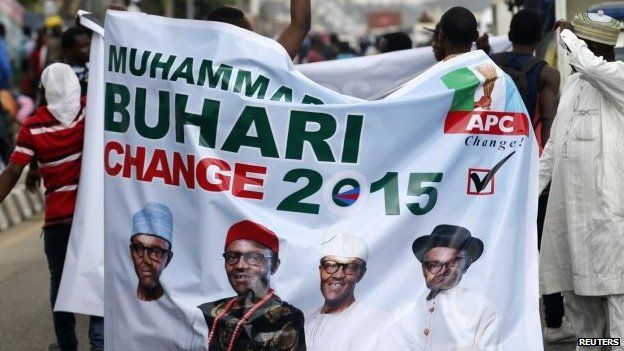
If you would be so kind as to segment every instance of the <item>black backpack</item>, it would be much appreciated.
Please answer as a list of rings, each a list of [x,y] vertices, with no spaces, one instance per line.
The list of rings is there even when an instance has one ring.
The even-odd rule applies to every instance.
[[[537,65],[545,61],[535,57],[533,57],[525,62],[520,68],[520,70],[513,68],[509,66],[511,55],[506,52],[491,55],[490,58],[506,73],[512,78],[525,104],[528,105],[529,101],[529,90],[527,74]],[[529,111],[530,115],[533,115],[535,111]]]

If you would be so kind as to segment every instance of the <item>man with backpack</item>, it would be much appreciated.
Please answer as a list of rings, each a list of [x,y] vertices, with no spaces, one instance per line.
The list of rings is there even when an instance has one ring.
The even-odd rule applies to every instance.
[[[515,14],[512,19],[508,36],[512,44],[512,51],[495,54],[491,55],[492,60],[512,78],[524,102],[528,112],[541,150],[543,149],[549,137],[551,128],[557,109],[559,96],[560,74],[556,69],[551,67],[544,61],[534,56],[534,51],[542,39],[542,26],[540,17],[536,12],[525,9]],[[560,293],[543,295],[546,325],[544,332],[544,340],[548,343],[561,342],[574,336],[568,322],[563,319],[564,311],[563,298]],[[548,198],[548,190],[539,196],[538,211],[538,246],[541,242],[542,233]]]
[[[534,56],[535,49],[542,39],[541,22],[538,14],[530,10],[524,9],[513,15],[508,36],[512,44],[512,51],[495,54],[491,55],[492,60],[513,79],[524,102],[532,122],[539,145],[542,150],[548,137],[557,110],[560,80],[560,74],[556,69],[551,67],[544,61]]]

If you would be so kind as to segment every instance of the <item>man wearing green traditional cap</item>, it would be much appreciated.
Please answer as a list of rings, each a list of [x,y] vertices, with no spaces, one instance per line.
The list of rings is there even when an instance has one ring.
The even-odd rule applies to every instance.
[[[563,291],[568,304],[569,318],[577,336],[601,338],[608,336],[620,339],[622,345],[624,334],[624,260],[620,257],[624,247],[624,100],[624,62],[615,61],[614,47],[620,32],[620,23],[602,12],[577,14],[571,22],[557,21],[561,45],[565,48],[573,72],[564,87],[551,134],[540,161],[540,191],[551,183],[550,194],[544,227],[540,260],[540,288],[546,294]],[[624,350],[615,346],[613,350]]]

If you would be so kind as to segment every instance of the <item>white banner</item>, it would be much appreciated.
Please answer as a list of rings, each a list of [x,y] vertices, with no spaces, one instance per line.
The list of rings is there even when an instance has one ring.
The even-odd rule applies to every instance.
[[[295,69],[284,50],[276,42],[227,24],[163,18],[141,14],[108,12],[103,56],[91,58],[92,67],[103,67],[103,85],[89,85],[89,105],[95,100],[104,107],[87,116],[104,122],[105,264],[106,347],[114,350],[205,349],[211,339],[210,349],[292,349],[527,350],[542,350],[538,307],[536,223],[536,171],[537,147],[528,117],[512,81],[482,52],[472,52],[438,64],[382,100],[369,102],[338,94],[307,79]],[[264,300],[235,333],[236,321],[240,320],[250,290],[261,298],[269,281],[277,296]],[[267,248],[259,259],[248,246],[260,242]],[[343,262],[335,255],[362,259]],[[278,255],[280,263],[263,258]]]
[[[343,94],[367,100],[374,100],[384,97],[391,92],[398,86],[412,79],[436,63],[431,47],[424,47],[350,59],[329,61],[297,65],[296,69],[318,84]],[[497,36],[489,38],[493,53],[511,50],[511,44],[506,36]]]
[[[82,165],[74,218],[67,250],[61,283],[55,306],[55,311],[66,311],[99,316],[104,316],[104,229],[103,204],[104,200],[103,165],[103,137],[104,121],[101,117],[103,109],[102,89],[104,78],[103,58],[104,54],[104,30],[90,14],[80,11],[81,24],[93,31],[90,52],[90,67],[89,86],[87,100],[85,126],[85,139],[83,147]]]

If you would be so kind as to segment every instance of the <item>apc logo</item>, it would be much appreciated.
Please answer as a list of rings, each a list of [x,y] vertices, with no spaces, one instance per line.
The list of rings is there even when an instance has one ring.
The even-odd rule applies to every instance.
[[[499,112],[491,111],[450,111],[445,121],[444,130],[445,134],[478,134],[501,135],[523,135],[528,136],[529,126],[530,128],[528,119],[524,113]]]
[[[530,125],[528,117],[523,113],[492,111],[494,90],[497,83],[504,84],[499,80],[496,66],[491,64],[484,64],[471,68],[465,67],[452,71],[441,77],[442,82],[450,89],[454,90],[453,100],[445,121],[444,134],[479,134],[502,135],[523,135],[528,136]],[[476,101],[477,89],[482,86],[484,95]],[[478,78],[475,72],[484,78],[483,82]]]

